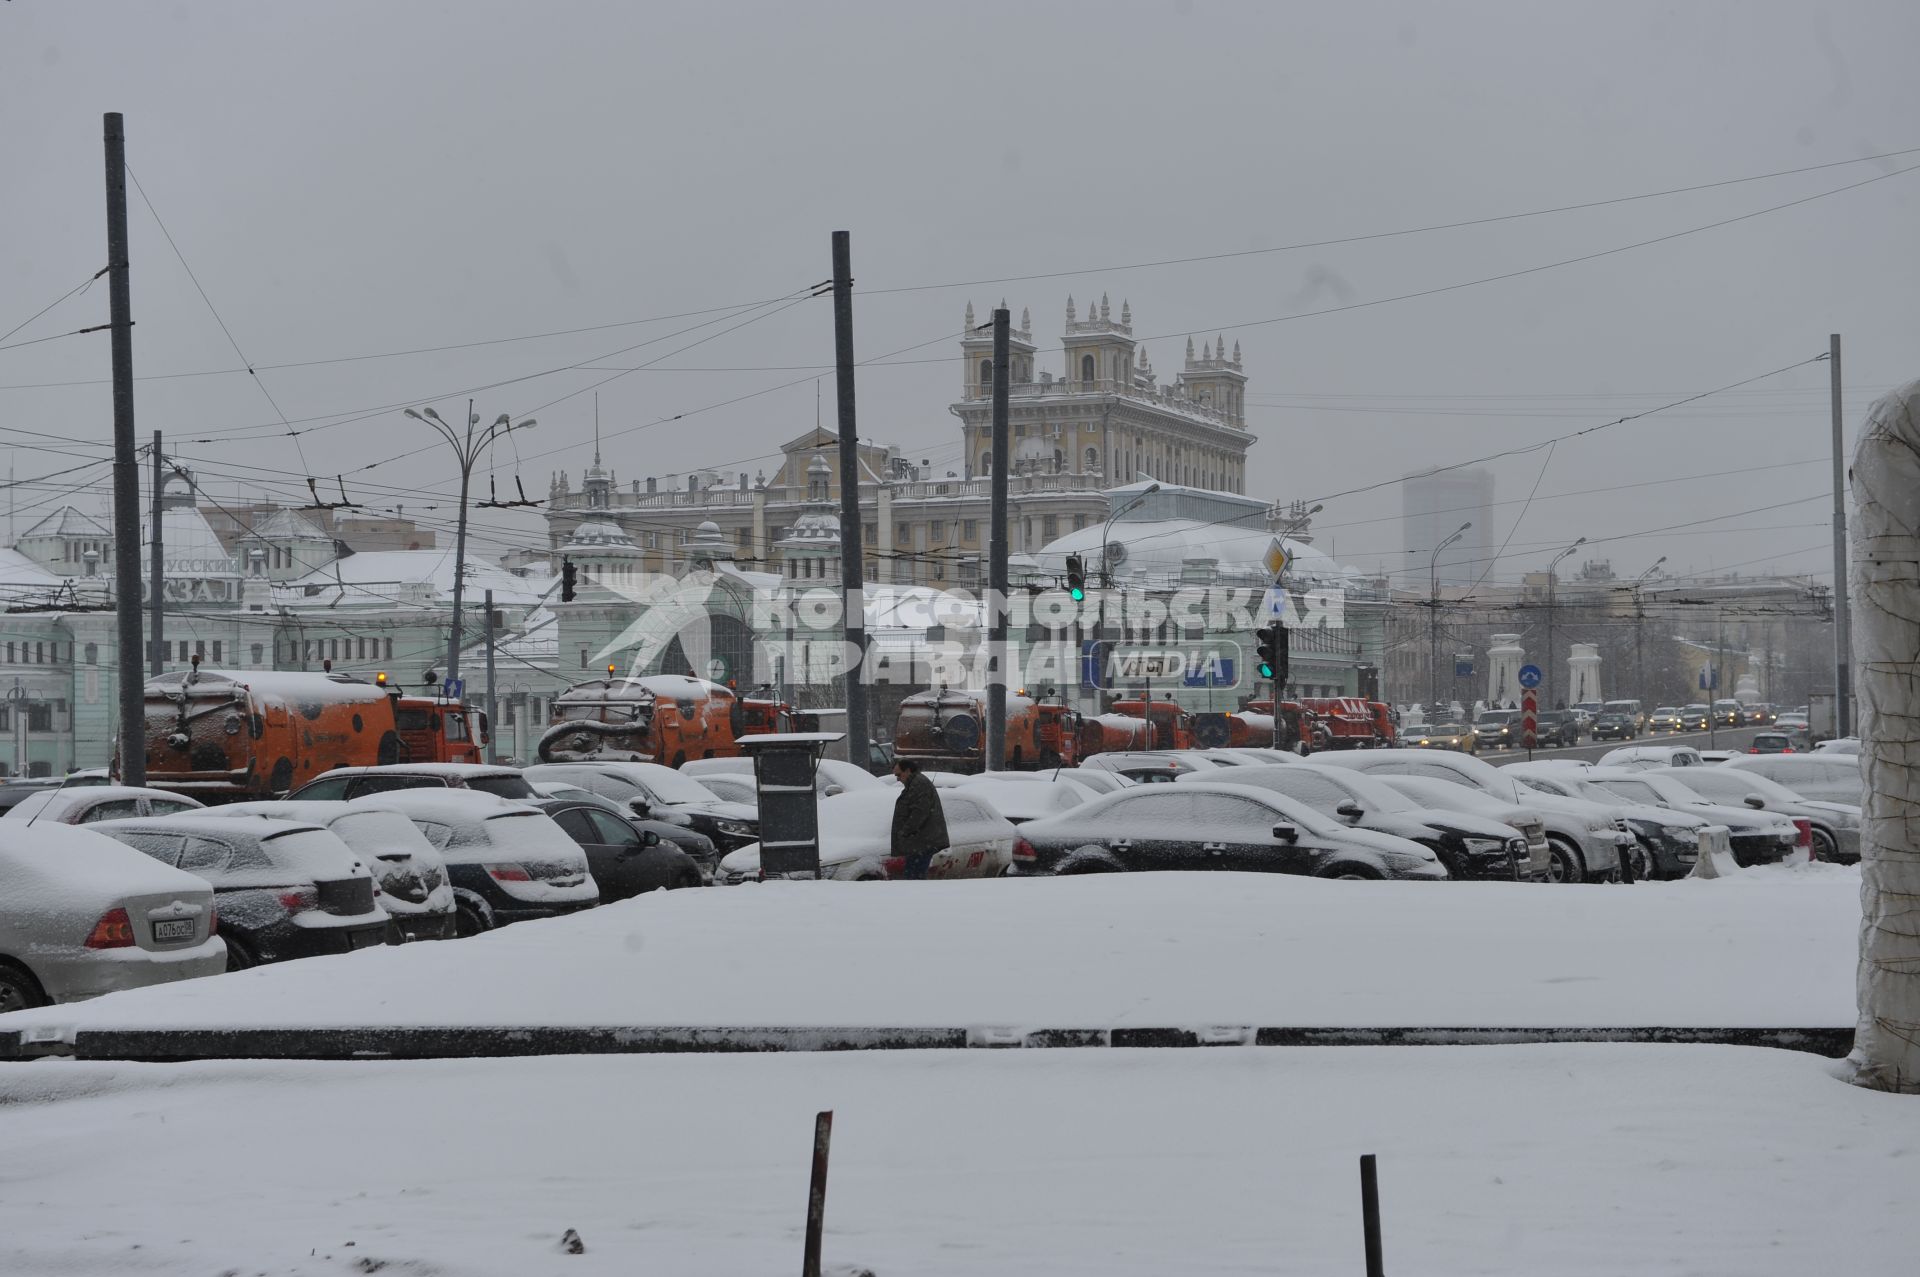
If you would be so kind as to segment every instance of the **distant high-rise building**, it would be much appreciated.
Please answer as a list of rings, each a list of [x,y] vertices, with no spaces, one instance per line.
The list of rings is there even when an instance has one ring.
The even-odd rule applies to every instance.
[[[1489,562],[1496,540],[1493,527],[1494,475],[1485,469],[1455,469],[1434,473],[1415,473],[1403,481],[1403,540],[1408,553],[1406,565],[1410,578],[1416,578],[1429,567],[1435,548],[1465,522],[1473,526],[1458,540],[1438,555],[1438,577],[1441,585],[1470,585],[1498,566]]]

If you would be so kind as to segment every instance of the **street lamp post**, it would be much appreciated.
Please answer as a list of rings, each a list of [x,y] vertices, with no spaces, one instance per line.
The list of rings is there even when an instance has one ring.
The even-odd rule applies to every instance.
[[[1662,556],[1636,578],[1631,587],[1635,612],[1635,692],[1638,699],[1646,700],[1643,658],[1643,634],[1644,612],[1642,603],[1641,586],[1667,561],[1666,556]]]
[[[1546,626],[1545,669],[1546,707],[1554,708],[1554,615],[1556,596],[1557,566],[1587,541],[1583,535],[1556,556],[1550,564],[1549,571]]]
[[[1472,526],[1470,521],[1461,525],[1456,531],[1436,545],[1430,560],[1430,610],[1429,619],[1430,641],[1430,689],[1429,704],[1438,703],[1438,592],[1437,562],[1440,555],[1444,550],[1459,541]]]
[[[1160,490],[1160,483],[1154,482],[1127,501],[1115,508],[1103,528],[1101,552],[1101,570],[1102,588],[1097,610],[1095,652],[1099,651],[1098,644],[1105,640],[1105,611],[1106,597],[1112,586],[1112,579],[1109,561],[1109,552],[1111,528],[1118,518]],[[1096,675],[1100,666],[1096,661],[1094,668]]]
[[[465,435],[455,432],[430,406],[420,410],[408,408],[403,415],[423,422],[438,431],[454,450],[460,469],[460,491],[458,511],[451,623],[445,676],[446,680],[458,679],[461,644],[465,549],[467,534],[469,486],[472,470],[481,455],[492,442],[515,429],[528,429],[538,424],[533,418],[514,424],[505,412],[476,436],[475,429],[479,421],[470,401]]]

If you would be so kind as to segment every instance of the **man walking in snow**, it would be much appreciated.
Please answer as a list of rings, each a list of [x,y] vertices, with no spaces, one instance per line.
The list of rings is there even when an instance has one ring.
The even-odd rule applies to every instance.
[[[901,783],[901,793],[896,801],[891,828],[891,853],[904,861],[903,879],[922,880],[927,877],[933,854],[948,847],[948,833],[937,790],[914,760],[902,759],[895,762],[894,775]]]

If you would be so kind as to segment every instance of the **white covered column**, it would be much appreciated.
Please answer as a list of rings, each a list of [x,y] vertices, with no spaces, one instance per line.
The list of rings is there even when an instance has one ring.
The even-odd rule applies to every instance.
[[[1601,681],[1601,658],[1596,644],[1575,643],[1570,645],[1567,686],[1569,690],[1566,704],[1575,705],[1583,702],[1603,700]]]
[[[1488,702],[1489,707],[1503,707],[1510,703],[1518,707],[1523,690],[1519,684],[1518,673],[1526,658],[1518,634],[1494,634],[1487,653],[1489,667]]]
[[[1916,679],[1916,657],[1920,652],[1920,380],[1902,386],[1872,405],[1849,475],[1855,504],[1849,572],[1853,611],[1852,650],[1857,689],[1865,791],[1861,846],[1862,912],[1857,990],[1859,1017],[1852,1060],[1858,1085],[1920,1095],[1920,789],[1920,679]]]

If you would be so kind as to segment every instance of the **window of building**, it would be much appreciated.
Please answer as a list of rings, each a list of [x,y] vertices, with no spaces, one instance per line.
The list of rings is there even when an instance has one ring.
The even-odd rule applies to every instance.
[[[991,390],[993,378],[993,365],[990,359],[980,361],[980,386],[983,393]]]
[[[588,668],[590,648],[584,646],[580,648],[580,667],[583,669]]]
[[[393,657],[393,642],[391,638],[384,639],[384,658],[390,661]]]
[[[897,523],[895,531],[895,544],[899,547],[909,548],[913,545],[912,525],[907,523]]]
[[[1014,438],[1024,438],[1027,434],[1025,422],[1016,422],[1014,425]]]
[[[1043,519],[1043,540],[1049,543],[1058,537],[1058,517],[1054,515],[1045,515]]]
[[[34,663],[45,663],[44,643],[37,641],[35,643],[35,650]]]
[[[1081,364],[1081,381],[1092,383],[1096,378],[1096,367],[1094,355],[1088,354],[1082,357]]]
[[[930,545],[937,546],[944,543],[945,531],[945,523],[941,520],[933,520],[928,524]]]
[[[742,526],[736,530],[736,547],[744,549],[750,547],[752,535],[752,527]]]
[[[91,642],[85,645],[84,652],[85,662],[90,665],[97,664],[98,658],[98,644]]]
[[[53,706],[45,703],[30,703],[27,708],[27,731],[32,732],[51,732],[53,728]]]
[[[223,645],[222,640],[213,640],[211,643],[211,657],[215,665],[221,664],[223,659],[222,649]]]
[[[1087,525],[1087,517],[1084,515],[1075,515],[1073,518],[1073,531],[1083,530]]]
[[[200,659],[204,660],[206,656],[205,642],[201,640],[195,640],[193,644],[193,656]]]
[[[251,657],[251,664],[258,666],[263,663],[264,651],[264,645],[259,643],[255,643],[251,645],[250,653]]]
[[[968,542],[978,541],[978,521],[974,519],[966,519],[961,522],[961,532],[962,540]]]
[[[6,654],[6,662],[11,664],[16,662],[15,642],[8,641],[5,648]]]
[[[877,525],[870,523],[863,524],[863,539],[864,543],[869,545],[877,543]]]
[[[990,475],[992,471],[992,454],[990,450],[982,452],[980,460],[980,470],[982,474]]]

